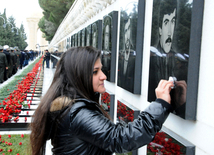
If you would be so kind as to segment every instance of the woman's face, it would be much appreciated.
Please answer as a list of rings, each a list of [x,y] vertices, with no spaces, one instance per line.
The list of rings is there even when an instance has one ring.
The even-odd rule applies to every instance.
[[[93,88],[94,92],[103,93],[105,92],[104,81],[105,79],[106,81],[106,75],[102,72],[101,68],[102,70],[102,66],[100,58],[99,60],[98,58],[94,65],[93,74]]]

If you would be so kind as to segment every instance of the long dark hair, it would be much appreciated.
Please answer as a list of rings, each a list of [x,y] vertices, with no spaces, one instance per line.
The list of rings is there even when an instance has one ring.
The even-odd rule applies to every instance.
[[[100,58],[101,52],[90,46],[84,47],[74,47],[69,49],[64,53],[62,55],[57,65],[53,80],[51,85],[47,92],[43,97],[36,111],[35,111],[33,119],[30,127],[31,129],[31,135],[30,135],[32,155],[44,154],[46,141],[45,134],[46,125],[48,112],[49,113],[52,101],[58,97],[63,96],[69,97],[71,100],[76,99],[77,96],[88,99],[94,101],[98,103],[99,98],[97,98],[97,94],[93,91],[92,79],[93,75],[93,68],[96,60]],[[100,106],[100,108],[106,117],[110,118],[104,111]]]

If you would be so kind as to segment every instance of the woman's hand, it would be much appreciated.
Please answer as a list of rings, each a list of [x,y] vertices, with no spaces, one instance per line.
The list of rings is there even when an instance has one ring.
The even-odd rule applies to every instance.
[[[164,100],[170,104],[171,104],[171,99],[170,95],[171,87],[175,86],[174,85],[172,81],[162,80],[161,80],[158,85],[159,86],[155,89],[156,95],[156,97]]]

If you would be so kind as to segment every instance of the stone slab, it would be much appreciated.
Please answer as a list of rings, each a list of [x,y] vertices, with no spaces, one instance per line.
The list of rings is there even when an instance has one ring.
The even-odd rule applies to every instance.
[[[32,90],[29,92],[26,93],[33,94],[31,93],[38,94],[42,94],[42,90],[34,90],[36,91]]]
[[[31,104],[33,105],[37,105],[41,102],[39,101],[33,101],[32,99]],[[30,102],[25,101],[24,100],[24,104],[27,104],[31,102],[29,101]]]
[[[42,88],[35,88],[35,92],[36,91],[42,91]],[[33,91],[34,89],[32,88],[29,90]]]
[[[34,95],[28,93],[27,96],[28,97],[33,97],[31,96],[36,97],[41,97],[42,95],[43,94],[38,94],[34,93]]]
[[[40,100],[41,98],[40,97],[36,97],[30,98],[32,97],[27,97],[26,100]]]
[[[12,115],[15,117],[17,116],[22,117],[30,117],[34,114],[35,110],[27,111],[26,109],[25,111],[21,111],[21,113]],[[28,114],[27,115],[27,113],[28,113]]]
[[[34,88],[37,89],[42,89],[44,87],[42,86],[35,86],[37,87],[32,86],[29,88],[33,90]]]
[[[21,110],[25,111],[30,110],[36,110],[38,106],[39,105],[30,105],[30,109],[28,106],[24,107],[22,106]]]
[[[30,117],[26,117],[27,119],[25,122],[25,117],[19,117],[19,120],[17,121],[13,121],[13,120],[9,122],[1,123],[0,124],[0,131],[4,131],[15,130],[28,130],[29,128],[29,126],[31,122],[32,118]]]

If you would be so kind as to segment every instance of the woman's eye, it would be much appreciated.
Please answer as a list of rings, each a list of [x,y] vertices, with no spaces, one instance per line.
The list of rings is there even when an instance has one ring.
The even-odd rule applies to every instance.
[[[93,74],[97,74],[98,71],[93,71]]]

